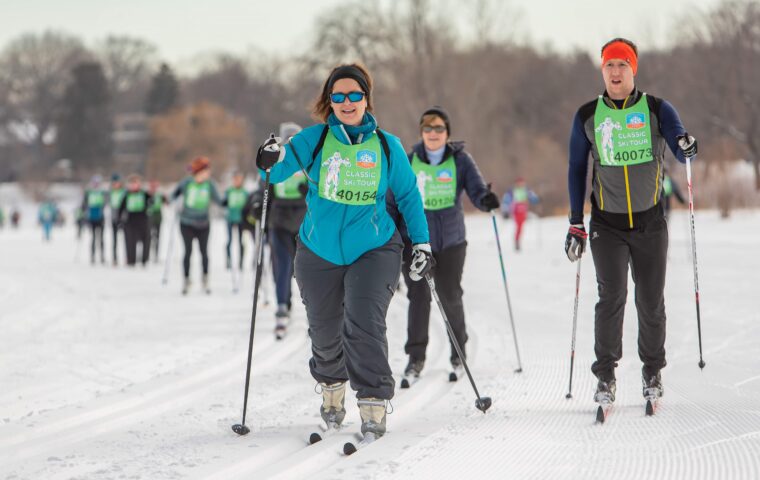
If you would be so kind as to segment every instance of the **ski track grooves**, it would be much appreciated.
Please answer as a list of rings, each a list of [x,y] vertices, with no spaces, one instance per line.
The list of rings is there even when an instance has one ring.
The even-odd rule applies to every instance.
[[[297,437],[289,437],[260,451],[255,455],[216,472],[204,478],[211,480],[235,479],[268,478],[285,480],[295,478],[311,478],[340,461],[361,462],[363,450],[346,459],[342,452],[342,447],[345,442],[358,440],[359,422],[345,422],[343,430],[313,445],[308,445],[309,425],[298,427],[294,433]],[[393,430],[399,431],[423,409],[440,400],[458,384],[467,383],[468,395],[472,396],[468,379],[462,378],[458,383],[448,383],[447,378],[448,369],[440,368],[441,364],[448,365],[449,341],[443,325],[438,328],[434,324],[431,328],[431,339],[428,351],[435,351],[433,358],[428,357],[428,364],[432,367],[426,373],[412,388],[402,390],[397,386],[397,393],[392,402],[395,411],[388,416],[389,432],[387,437],[377,440],[381,442],[393,441]],[[477,336],[470,331],[469,348],[474,353],[467,359],[471,361],[476,357]],[[358,409],[347,407],[348,413],[347,417],[358,418]],[[395,310],[400,310],[397,314],[406,317],[406,302],[401,309],[397,302]],[[317,401],[308,401],[304,408],[315,408]],[[441,321],[434,312],[432,321]],[[409,436],[404,436],[404,444],[410,441]],[[316,431],[319,422],[315,422],[312,428]]]
[[[75,412],[60,419],[45,423],[45,416],[38,419],[42,424],[33,428],[27,427],[14,435],[0,441],[0,448],[4,454],[0,458],[0,464],[7,465],[25,460],[31,457],[44,454],[62,446],[89,439],[96,435],[103,435],[123,427],[179,408],[182,405],[204,396],[209,388],[235,383],[244,386],[242,375],[233,375],[229,372],[244,373],[246,360],[236,351],[235,358],[230,358],[222,363],[189,376],[184,376],[171,383],[164,383],[166,375],[158,377],[156,382],[160,387],[152,390],[141,391],[145,386],[138,386],[132,397],[107,404],[84,413]],[[283,341],[277,342],[269,335],[270,341],[264,345],[256,345],[259,349],[254,349],[254,363],[257,368],[266,369],[276,366],[296,352],[303,351],[306,341],[305,335],[290,335]],[[54,416],[60,412],[49,412],[45,415]],[[278,403],[273,398],[270,403]]]

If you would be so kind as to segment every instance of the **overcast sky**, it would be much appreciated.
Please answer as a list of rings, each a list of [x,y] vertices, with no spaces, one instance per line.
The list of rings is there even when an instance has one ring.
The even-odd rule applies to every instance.
[[[61,30],[79,36],[89,44],[111,33],[127,34],[143,38],[157,45],[163,58],[175,64],[185,63],[197,54],[223,50],[232,53],[243,54],[251,46],[282,54],[304,51],[311,41],[314,23],[318,17],[348,0],[5,0],[0,0],[0,47],[21,33],[49,29]],[[510,0],[510,9],[521,12],[515,33],[519,39],[528,38],[539,45],[550,45],[554,50],[565,51],[577,48],[594,53],[605,41],[615,36],[626,36],[637,42],[642,50],[668,44],[678,33],[674,26],[684,13],[695,9],[703,11],[717,4],[719,0],[636,0],[623,3],[613,0]],[[462,32],[470,32],[468,25],[470,0],[430,0],[431,8],[451,13]],[[385,3],[404,5],[400,0],[380,0]],[[493,0],[498,6],[504,2]]]

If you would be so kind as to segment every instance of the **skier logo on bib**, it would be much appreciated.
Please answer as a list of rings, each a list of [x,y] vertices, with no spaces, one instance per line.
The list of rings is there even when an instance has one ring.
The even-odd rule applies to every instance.
[[[417,182],[417,187],[421,195],[423,204],[424,204],[426,195],[425,196],[426,190],[425,186],[427,182],[433,180],[432,176],[424,171],[420,171],[416,174]]]
[[[350,166],[349,160],[342,158],[339,152],[335,152],[333,156],[329,157],[322,165],[328,167],[328,172],[325,184],[325,193],[327,197],[336,200],[340,177],[340,170],[341,166]],[[331,185],[333,188],[332,194],[330,194],[330,189]]]
[[[602,133],[602,143],[601,147],[602,157],[602,163],[609,165],[613,165],[614,151],[613,130],[621,130],[622,128],[619,122],[613,122],[611,117],[606,117],[602,123],[594,131]]]

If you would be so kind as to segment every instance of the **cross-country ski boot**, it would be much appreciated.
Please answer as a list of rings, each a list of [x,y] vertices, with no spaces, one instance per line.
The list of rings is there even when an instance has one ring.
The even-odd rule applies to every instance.
[[[616,383],[614,378],[599,378],[596,392],[593,400],[599,404],[596,414],[596,422],[600,424],[604,423],[611,409],[615,399],[616,387]]]
[[[410,357],[407,365],[404,372],[404,376],[401,381],[400,386],[403,389],[409,388],[413,384],[419,379],[421,371],[424,368],[425,360],[417,360],[411,357]]]
[[[346,411],[344,406],[346,387],[346,383],[342,382],[329,385],[325,383],[319,383],[322,390],[323,402],[320,408],[320,413],[322,418],[327,426],[328,430],[335,429],[339,429],[345,417]]]
[[[182,295],[187,295],[188,292],[191,284],[189,277],[185,277],[184,280],[182,290]]]
[[[645,411],[648,416],[654,415],[659,400],[663,395],[664,392],[661,380],[661,376],[659,370],[656,374],[652,375],[648,373],[645,366],[642,370],[642,393],[646,401],[646,409]]]
[[[650,400],[655,400],[663,396],[664,391],[661,380],[661,376],[659,371],[653,375],[649,375],[645,367],[642,370],[642,392],[645,399]]]
[[[208,274],[204,274],[202,278],[202,286],[204,293],[209,294],[211,294],[211,292],[209,284]]]
[[[594,396],[594,401],[602,405],[610,404],[614,403],[615,399],[616,387],[616,382],[614,378],[612,379],[606,379],[608,380],[599,379],[596,392]]]
[[[375,398],[365,398],[359,399],[357,403],[359,407],[361,419],[362,419],[361,432],[364,436],[364,442],[370,442],[385,435],[386,429],[386,400]]]
[[[275,320],[276,324],[275,329],[275,336],[277,340],[282,340],[285,336],[287,332],[287,326],[289,322],[290,315],[289,310],[287,304],[279,304],[277,310],[275,314]]]

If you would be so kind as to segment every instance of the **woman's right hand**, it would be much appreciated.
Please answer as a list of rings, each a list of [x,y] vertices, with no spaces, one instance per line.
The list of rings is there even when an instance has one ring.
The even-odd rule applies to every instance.
[[[276,138],[273,132],[268,139],[259,147],[256,158],[256,163],[257,167],[263,170],[270,170],[279,160],[281,154],[281,150],[279,145],[280,139]]]

